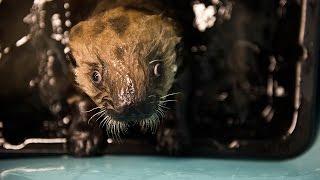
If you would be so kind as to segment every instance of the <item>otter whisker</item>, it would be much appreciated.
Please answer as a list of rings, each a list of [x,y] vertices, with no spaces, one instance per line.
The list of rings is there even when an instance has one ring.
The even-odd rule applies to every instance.
[[[161,112],[157,109],[156,110],[156,114],[160,114],[161,117]]]
[[[125,134],[127,131],[127,127],[128,125],[124,122],[119,121],[115,120],[110,116],[106,115],[107,116],[103,119],[106,120],[102,123],[106,126],[106,129],[107,135],[116,141],[121,143],[121,134]]]
[[[116,134],[117,121],[115,121],[112,126],[112,131],[113,137],[118,143],[117,132]]]
[[[153,135],[154,133],[155,135],[156,131],[158,125],[159,119],[159,117],[156,113],[152,120],[151,131]]]
[[[158,106],[160,107],[158,107],[159,109],[160,110],[164,113],[167,111],[161,108],[163,107]]]
[[[106,122],[105,123],[107,135],[110,136],[110,131],[108,127],[110,126],[111,118],[107,118]]]
[[[165,109],[169,110],[171,109],[165,106],[166,105],[158,104],[158,105],[158,106]]]
[[[162,111],[164,115],[163,118],[165,118],[166,114],[167,111],[160,106],[157,107]],[[166,107],[165,105],[164,107]],[[169,107],[168,109],[170,109]]]
[[[103,127],[105,120],[104,118],[103,121],[102,119],[99,125],[100,128],[104,128]]]
[[[104,117],[101,121],[99,125],[100,128],[103,128],[105,124],[107,117],[108,116]],[[106,113],[102,114],[105,115],[105,114]],[[102,125],[102,126],[101,127],[101,125]]]
[[[161,118],[160,116],[161,120],[165,118],[166,114],[164,110],[160,108],[159,109],[159,110],[162,114]]]
[[[109,136],[110,134],[113,139],[114,137],[114,133],[112,131],[113,121],[111,118],[109,122],[107,125],[108,130],[109,132]]]
[[[154,119],[155,121],[154,116],[152,116],[148,119],[147,123],[148,121],[148,129],[150,129],[151,133],[153,131],[153,127],[154,121]]]
[[[153,120],[152,118],[149,118],[145,120],[146,124],[146,128],[149,129],[150,129],[151,124]]]
[[[158,109],[161,113],[162,118],[166,117],[165,116],[165,112],[160,108]]]
[[[117,142],[118,140],[116,131],[117,121],[115,121],[112,126],[112,131],[113,137]]]
[[[109,120],[106,127],[107,129],[108,136],[112,136],[110,137],[115,138],[113,137],[112,128],[112,120]]]
[[[80,111],[83,112],[91,112],[97,109],[102,109],[104,107],[97,107],[93,108],[91,110],[85,111]]]
[[[143,131],[145,130],[145,121],[143,119],[140,123],[140,125]]]
[[[107,125],[108,122],[110,118],[111,117],[107,116],[103,119],[104,121],[104,122],[102,126],[102,128]]]
[[[101,110],[103,111],[100,111],[91,116],[88,121],[88,125],[90,123],[91,119],[100,114],[105,112],[105,110]]]
[[[95,121],[98,121],[101,117],[105,115],[105,110],[103,110],[101,114]]]
[[[120,139],[120,130],[119,129],[120,123],[118,120],[115,127],[117,140],[118,142]]]
[[[159,119],[160,119],[158,115],[157,114],[154,121],[153,134],[155,134],[158,126]]]
[[[181,92],[174,92],[176,93],[171,93],[164,96],[160,97],[160,99],[163,99],[169,96],[178,95],[176,94],[181,94]]]
[[[149,131],[154,134],[156,131],[159,121],[159,117],[158,113],[161,114],[158,112],[157,111],[157,109],[153,109],[156,113],[155,113],[151,116],[147,118],[140,121],[139,124],[141,128],[141,131],[142,129],[145,133],[146,132],[149,130]]]
[[[121,135],[122,130],[122,126],[121,122],[118,121],[117,124],[117,139],[118,137],[117,141],[121,143],[122,143],[120,135]]]
[[[164,101],[159,101],[160,103],[171,102],[177,102],[177,100],[162,100]]]

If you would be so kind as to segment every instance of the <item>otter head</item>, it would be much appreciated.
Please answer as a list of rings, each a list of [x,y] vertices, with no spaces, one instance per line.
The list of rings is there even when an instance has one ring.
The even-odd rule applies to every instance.
[[[79,23],[73,27],[70,33],[70,45],[72,54],[76,62],[75,72],[76,80],[80,88],[93,100],[103,113],[102,117],[107,127],[120,131],[126,128],[130,122],[137,122],[142,125],[153,129],[163,112],[159,110],[165,100],[163,97],[167,94],[173,83],[178,64],[176,60],[176,45],[180,42],[175,24],[168,18],[158,15],[154,15],[127,8],[119,7],[99,14]]]

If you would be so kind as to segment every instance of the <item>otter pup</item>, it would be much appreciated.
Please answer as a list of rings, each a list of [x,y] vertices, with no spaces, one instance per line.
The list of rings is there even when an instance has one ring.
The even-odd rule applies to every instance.
[[[177,46],[181,40],[178,25],[174,20],[164,14],[166,13],[161,5],[154,2],[143,0],[136,1],[132,0],[122,0],[116,1],[106,0],[99,3],[89,18],[76,24],[70,31],[70,44],[71,52],[76,64],[74,71],[78,85],[95,103],[100,111],[91,118],[96,119],[100,119],[105,126],[109,135],[116,137],[125,132],[131,123],[138,124],[144,129],[155,130],[159,121],[164,115],[164,110],[166,102],[175,100],[167,98],[174,94],[168,94],[175,79],[176,72],[180,63],[177,57]]]

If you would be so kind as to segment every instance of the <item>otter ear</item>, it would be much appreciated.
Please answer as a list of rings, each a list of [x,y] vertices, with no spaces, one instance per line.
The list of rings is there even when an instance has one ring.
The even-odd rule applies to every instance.
[[[78,65],[76,61],[71,52],[70,52],[66,54],[66,58],[67,60],[72,66],[74,68],[78,67]]]

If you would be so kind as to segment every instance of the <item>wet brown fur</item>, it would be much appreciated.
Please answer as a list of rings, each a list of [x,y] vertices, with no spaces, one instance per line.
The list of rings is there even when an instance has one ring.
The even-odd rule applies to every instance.
[[[114,1],[102,1],[97,7],[90,18],[77,24],[72,29],[70,35],[70,46],[77,65],[75,69],[76,80],[82,90],[89,95],[98,106],[105,106],[107,98],[110,106],[121,106],[128,101],[138,102],[144,100],[147,96],[149,92],[162,96],[167,94],[174,80],[176,65],[177,67],[175,47],[180,41],[178,30],[176,24],[169,18],[164,16],[148,1],[139,0],[139,2],[130,0]],[[160,81],[154,81],[149,70],[149,62],[160,57],[163,62],[165,71]],[[97,85],[93,84],[90,78],[93,70],[98,70],[103,76],[101,84]],[[119,92],[124,92],[123,96],[119,96]],[[138,11],[142,8],[147,11]],[[139,6],[134,5],[139,3]]]

